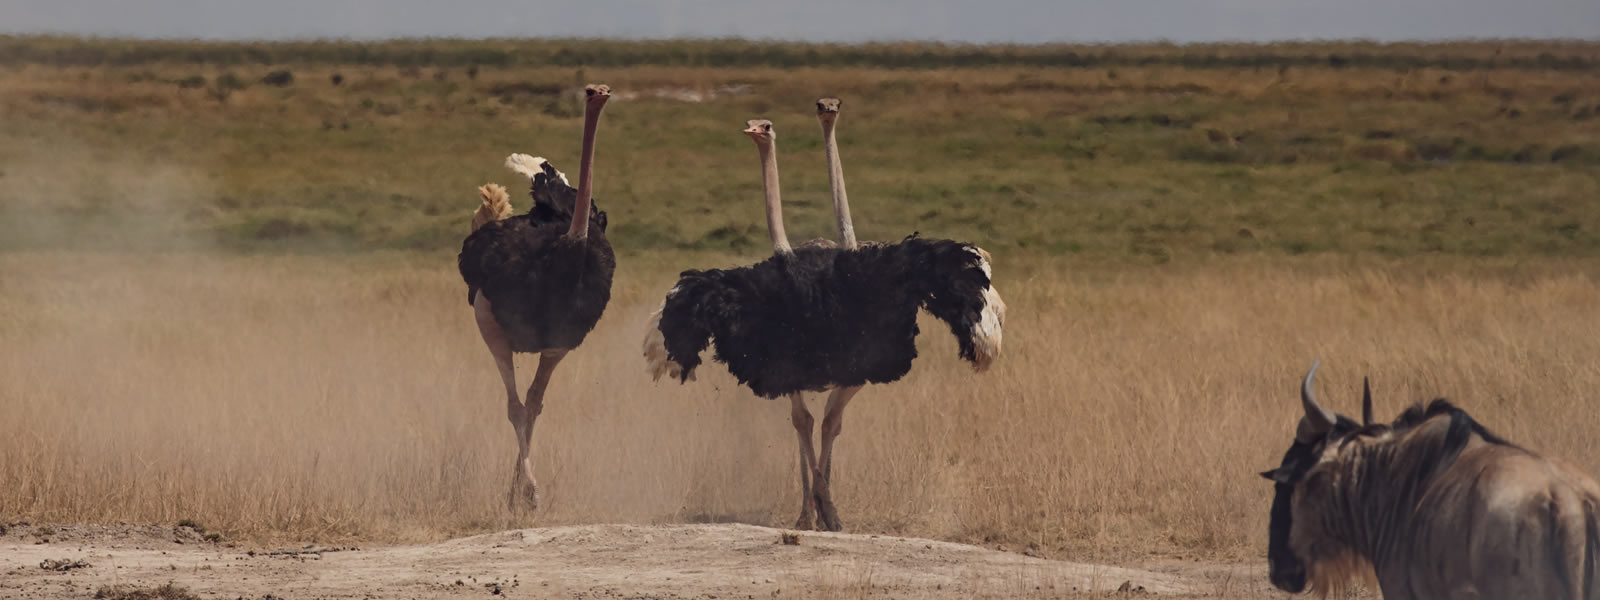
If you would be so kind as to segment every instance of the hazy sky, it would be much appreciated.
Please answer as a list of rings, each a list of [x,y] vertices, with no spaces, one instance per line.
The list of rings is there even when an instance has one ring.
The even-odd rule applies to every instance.
[[[590,0],[585,2],[521,0],[0,0],[0,33],[61,33],[138,37],[233,39],[440,37],[735,37],[825,41],[916,39],[979,42],[1079,42],[1169,39],[1174,41],[1265,40],[1356,37],[1383,40],[1483,37],[1600,38],[1600,0]]]

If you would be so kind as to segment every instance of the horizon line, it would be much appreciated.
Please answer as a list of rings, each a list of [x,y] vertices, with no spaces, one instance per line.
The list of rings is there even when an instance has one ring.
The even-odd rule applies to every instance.
[[[155,42],[232,44],[379,43],[442,41],[447,42],[612,42],[635,43],[732,42],[781,45],[864,46],[901,44],[958,47],[1059,47],[1082,46],[1254,46],[1335,44],[1384,46],[1513,43],[1600,44],[1600,38],[1552,37],[1455,37],[1388,39],[1365,37],[1328,38],[1286,38],[1262,40],[1230,39],[1179,41],[1168,38],[1117,40],[1051,41],[1029,42],[944,40],[935,38],[889,38],[847,41],[841,40],[820,41],[798,38],[723,36],[635,37],[605,36],[528,36],[524,37],[433,35],[381,37],[337,36],[242,37],[232,38],[188,36],[151,36],[51,31],[20,32],[0,31],[0,38],[76,40],[95,42]]]

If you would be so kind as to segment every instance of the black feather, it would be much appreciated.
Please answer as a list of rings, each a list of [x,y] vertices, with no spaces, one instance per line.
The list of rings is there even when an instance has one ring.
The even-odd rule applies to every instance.
[[[577,347],[594,327],[608,305],[615,266],[614,252],[605,236],[604,213],[592,212],[586,241],[567,238],[575,192],[555,175],[555,169],[546,161],[543,173],[535,176],[532,186],[536,206],[525,214],[484,225],[467,237],[458,256],[458,268],[469,290],[469,303],[477,292],[485,295],[491,303],[494,318],[509,338],[514,352],[533,352]],[[564,214],[559,199],[567,197]]]
[[[537,223],[570,223],[576,203],[577,190],[566,183],[556,168],[548,161],[544,161],[541,166],[542,172],[535,175],[530,181],[530,195],[534,202],[528,213]],[[590,222],[602,231],[606,230],[607,220],[606,213],[599,209],[597,204],[591,197],[591,211]]]
[[[973,246],[952,241],[909,238],[901,243],[849,251],[832,248],[803,248],[789,255],[781,254],[751,266],[725,270],[685,271],[665,302],[659,326],[669,358],[682,366],[685,380],[700,363],[699,353],[714,344],[714,359],[727,365],[732,374],[759,396],[772,398],[803,391],[818,391],[831,387],[893,382],[906,374],[916,356],[917,312],[921,307],[948,324],[958,340],[961,358],[976,361],[971,325],[980,320],[989,279]]]

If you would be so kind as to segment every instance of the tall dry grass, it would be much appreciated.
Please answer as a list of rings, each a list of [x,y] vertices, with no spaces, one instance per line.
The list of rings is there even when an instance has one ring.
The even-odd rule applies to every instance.
[[[534,515],[508,513],[504,502],[515,448],[492,363],[479,341],[449,256],[413,254],[329,258],[11,253],[0,256],[0,365],[0,520],[172,522],[189,518],[233,538],[423,540],[494,528],[559,523],[736,520],[775,525],[791,524],[799,509],[795,444],[786,406],[755,398],[713,363],[690,385],[648,381],[640,354],[641,326],[682,256],[625,259],[614,302],[585,345],[562,363],[534,437],[545,506]],[[1446,266],[1287,261],[1068,271],[1064,263],[997,259],[997,278],[1011,306],[1004,355],[994,371],[977,376],[955,358],[954,344],[937,323],[925,323],[919,362],[903,381],[862,391],[843,424],[835,489],[847,530],[929,536],[1101,561],[1160,556],[1256,557],[1263,551],[1269,487],[1254,474],[1277,463],[1297,417],[1296,385],[1313,357],[1322,356],[1321,391],[1328,405],[1352,413],[1361,375],[1372,375],[1380,413],[1393,416],[1407,403],[1446,394],[1508,438],[1600,471],[1590,390],[1600,384],[1600,303],[1592,264],[1547,262],[1504,272]]]

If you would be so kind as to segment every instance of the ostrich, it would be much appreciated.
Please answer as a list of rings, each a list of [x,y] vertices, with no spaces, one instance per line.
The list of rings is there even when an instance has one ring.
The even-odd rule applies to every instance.
[[[773,131],[769,122],[753,121],[745,133],[755,140],[763,163],[767,217],[776,253],[760,263],[735,269],[687,270],[668,294],[646,337],[645,354],[654,379],[666,373],[684,382],[693,378],[702,350],[715,343],[714,359],[727,365],[731,373],[758,396],[770,399],[789,397],[802,460],[802,511],[795,528],[811,529],[814,514],[823,530],[838,531],[841,527],[830,493],[832,446],[841,429],[843,409],[863,384],[895,382],[908,372],[916,355],[917,309],[924,308],[948,325],[958,341],[959,355],[980,372],[987,370],[1000,351],[1004,305],[991,283],[988,253],[966,243],[910,237],[900,243],[853,250],[811,247],[790,249],[783,234]],[[822,424],[821,454],[812,445],[813,418],[803,403],[802,392],[831,389]]]
[[[530,179],[534,206],[525,214],[510,218],[511,208],[503,187],[491,184],[480,188],[482,203],[473,219],[474,230],[464,242],[457,261],[481,334],[497,366],[507,394],[507,414],[520,444],[507,503],[515,508],[519,490],[530,510],[538,506],[538,490],[530,454],[531,432],[543,406],[544,395],[554,370],[568,352],[580,345],[599,320],[609,300],[616,259],[605,235],[606,215],[592,204],[592,169],[596,128],[611,90],[603,84],[586,87],[585,115],[578,187],[574,191],[565,176],[544,159],[515,153],[506,159],[506,166]],[[519,398],[512,353],[538,353],[540,362],[523,404]]]

